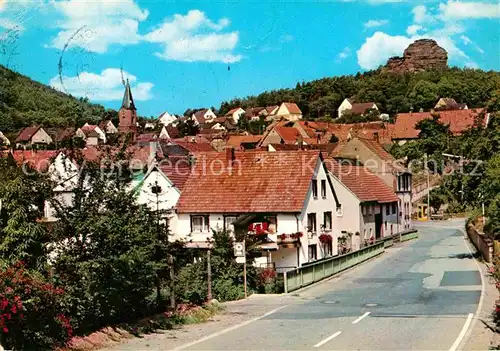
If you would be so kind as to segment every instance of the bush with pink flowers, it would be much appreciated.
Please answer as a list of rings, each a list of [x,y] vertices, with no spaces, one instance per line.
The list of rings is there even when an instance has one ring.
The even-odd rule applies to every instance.
[[[65,293],[62,289],[54,287],[38,274],[25,269],[23,261],[9,267],[0,267],[0,342],[3,347],[9,349],[47,349],[62,345],[71,337],[73,332],[70,319],[64,313],[61,302]]]

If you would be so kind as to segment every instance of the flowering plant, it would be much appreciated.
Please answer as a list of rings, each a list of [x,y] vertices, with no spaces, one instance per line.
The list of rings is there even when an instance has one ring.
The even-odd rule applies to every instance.
[[[70,320],[65,315],[62,310],[62,297],[65,293],[63,289],[55,287],[41,278],[25,269],[23,262],[19,262],[13,266],[5,269],[0,268],[0,337],[6,348],[11,349],[50,349],[56,346],[61,346],[72,336],[73,332]]]

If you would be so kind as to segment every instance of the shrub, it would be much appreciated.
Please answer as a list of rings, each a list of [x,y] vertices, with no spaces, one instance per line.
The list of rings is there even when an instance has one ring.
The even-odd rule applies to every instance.
[[[72,335],[73,331],[70,319],[64,314],[62,302],[65,292],[60,288],[56,288],[40,276],[25,269],[23,263],[19,262],[13,266],[6,268],[0,268],[0,329],[1,345],[9,349],[46,349],[63,345]]]

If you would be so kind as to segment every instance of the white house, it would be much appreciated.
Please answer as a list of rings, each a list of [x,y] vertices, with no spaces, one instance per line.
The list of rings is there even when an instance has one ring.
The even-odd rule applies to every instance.
[[[155,123],[149,121],[144,124],[144,129],[148,130],[152,130],[155,129],[156,125],[155,127]]]
[[[117,134],[118,132],[118,130],[112,122],[111,120],[104,120],[106,121],[101,121],[98,125],[99,128],[106,134]]]
[[[84,126],[76,130],[75,136],[81,138],[85,141],[87,146],[93,146],[97,145],[101,143],[106,143],[107,138],[105,132],[100,129],[97,125],[89,125],[87,122]]]
[[[274,111],[274,113],[269,115],[267,119],[278,118],[283,118],[292,121],[296,121],[302,118],[302,112],[296,103],[284,102]]]
[[[159,139],[169,139],[171,138],[166,128],[166,126],[163,126],[161,130],[159,135]]]
[[[233,119],[234,123],[238,123],[240,117],[244,114],[245,114],[245,109],[244,111],[241,107],[237,107],[232,109],[226,113],[225,117],[229,118],[229,117]]]
[[[262,256],[256,259],[255,265],[273,265],[282,270],[292,269],[305,263],[338,254],[337,240],[340,234],[336,212],[340,206],[320,153],[316,151],[279,152],[250,151],[238,152],[229,147],[225,153],[197,153],[195,163],[177,205],[178,220],[175,232],[177,239],[188,241],[188,247],[207,248],[212,235],[212,230],[232,230],[237,235],[254,235],[261,243]]]
[[[355,114],[363,115],[366,111],[371,110],[379,110],[377,105],[374,102],[358,103],[353,102],[351,99],[345,98],[341,104],[338,109],[338,116],[339,118],[343,116],[346,112],[349,112]]]
[[[0,145],[3,146],[10,146],[10,144],[11,144],[9,139],[0,131]]]
[[[198,111],[194,113],[193,113],[191,117],[199,124],[207,123],[211,122],[215,119],[217,118],[217,117],[214,112],[210,109],[202,109]]]
[[[173,123],[177,120],[177,117],[175,115],[171,114],[170,115],[168,111],[163,112],[158,118],[158,122],[164,126],[167,126]]]
[[[16,147],[21,148],[32,147],[38,145],[48,145],[54,142],[53,141],[49,134],[41,127],[37,126],[33,127],[27,127],[22,129],[18,134],[15,141]]]
[[[330,174],[335,191],[342,206],[342,215],[338,219],[341,232],[347,237],[348,244],[353,250],[358,250],[368,242],[398,233],[404,229],[398,220],[399,206],[399,199],[395,192],[376,175],[364,167],[343,163],[330,159],[325,161]]]

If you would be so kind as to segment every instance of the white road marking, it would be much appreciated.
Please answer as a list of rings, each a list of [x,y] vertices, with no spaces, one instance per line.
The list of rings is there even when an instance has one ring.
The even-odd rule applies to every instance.
[[[473,313],[469,313],[466,321],[459,335],[452,346],[449,350],[449,351],[453,351],[457,350],[457,349],[465,335],[471,323],[474,316],[474,314]]]
[[[315,345],[313,346],[316,348],[320,347],[321,346],[338,336],[342,333],[341,331],[337,331],[337,332],[325,339],[321,341]]]
[[[360,322],[363,319],[368,316],[371,312],[365,312],[365,313],[354,321],[353,320],[352,324],[356,324]]]
[[[266,317],[288,306],[289,305],[285,305],[274,309],[268,312],[263,315],[244,322],[214,333],[194,341],[178,347],[173,349],[172,351],[182,350],[197,344],[219,336],[239,328],[247,325],[254,322]]]

